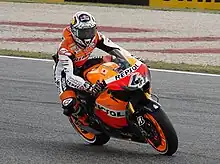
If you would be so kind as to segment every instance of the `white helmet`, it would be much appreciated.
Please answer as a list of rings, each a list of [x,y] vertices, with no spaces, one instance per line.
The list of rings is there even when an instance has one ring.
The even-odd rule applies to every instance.
[[[87,47],[92,41],[95,37],[97,32],[97,29],[95,19],[92,15],[87,12],[81,11],[80,11],[73,15],[72,20],[70,24],[71,31],[74,39],[77,43],[84,47]]]

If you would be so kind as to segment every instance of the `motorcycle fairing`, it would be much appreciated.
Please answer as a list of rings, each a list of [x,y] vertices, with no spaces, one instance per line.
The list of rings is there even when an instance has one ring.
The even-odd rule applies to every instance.
[[[117,72],[115,70],[119,67],[116,63],[112,62],[107,62],[109,63],[104,63],[96,68],[95,68],[86,74],[85,78],[93,84],[95,84],[97,80],[102,81],[107,79],[113,76],[116,76],[117,74]]]
[[[95,114],[104,122],[108,125],[114,128],[120,128],[126,126],[127,126],[126,113],[126,107],[128,103],[114,98],[112,98],[111,94],[109,94],[107,90],[105,92],[101,93],[99,97],[96,99],[95,110]]]
[[[119,74],[116,75],[104,81],[108,84],[108,88],[111,90],[124,90],[123,86],[124,87],[129,87],[130,84],[131,86],[132,80],[132,76],[138,75],[139,77],[143,77],[144,79],[142,80],[146,81],[148,71],[147,66],[142,63],[139,61],[136,62],[136,63]],[[134,78],[133,80],[135,80]]]
[[[146,77],[146,74],[148,70],[146,66],[141,62],[137,60],[136,59],[136,63],[132,57],[131,60],[132,65],[124,70],[120,71],[119,68],[120,68],[119,64],[117,64],[113,62],[104,63],[96,68],[90,71],[86,74],[86,78],[92,83],[95,84],[97,80],[101,81],[105,81],[108,89],[101,93],[96,99],[94,112],[96,115],[98,117],[105,123],[109,126],[113,127],[114,128],[121,128],[127,126],[128,124],[126,117],[126,114],[128,102],[120,100],[112,96],[109,90],[124,90],[123,86],[124,87],[126,87],[132,84],[132,80],[133,76],[138,77],[139,74],[142,77]]]

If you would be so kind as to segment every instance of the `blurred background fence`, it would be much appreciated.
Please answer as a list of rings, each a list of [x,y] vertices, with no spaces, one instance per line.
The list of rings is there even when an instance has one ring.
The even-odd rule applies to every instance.
[[[68,1],[71,2],[69,1],[76,2],[88,2],[101,3],[105,3],[120,4],[124,4],[139,5],[143,5],[148,6],[149,4],[149,0],[65,0],[67,3]]]
[[[98,3],[102,3],[121,4],[125,4],[138,5],[149,6],[155,8],[174,8],[179,9],[183,8],[198,9],[205,9],[216,10],[220,10],[220,0],[63,0],[66,2],[87,2]]]

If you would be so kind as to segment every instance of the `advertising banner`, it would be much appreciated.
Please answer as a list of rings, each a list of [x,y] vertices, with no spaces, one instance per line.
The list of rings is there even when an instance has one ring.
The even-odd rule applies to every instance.
[[[182,8],[199,9],[207,9],[216,10],[220,10],[220,0],[150,0],[150,6],[156,8]]]

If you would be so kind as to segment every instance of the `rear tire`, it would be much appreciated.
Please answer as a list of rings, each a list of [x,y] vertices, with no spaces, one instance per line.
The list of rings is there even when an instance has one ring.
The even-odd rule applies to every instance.
[[[155,146],[149,139],[148,141],[153,148],[162,154],[170,156],[174,154],[177,151],[178,147],[178,140],[176,132],[172,124],[164,111],[160,108],[160,109],[152,113],[148,113],[144,115],[145,117],[145,119],[147,119],[154,125],[155,129],[159,134],[159,135],[162,139],[163,137],[165,141],[164,140],[163,142],[161,138],[161,145],[159,146]]]
[[[74,123],[74,120],[71,119],[75,119],[70,117],[69,116],[69,120],[71,124],[76,131],[80,136],[81,137],[88,143],[92,145],[103,145],[107,143],[110,139],[111,138],[107,135],[103,133],[96,135],[92,133],[82,130],[79,126]]]

